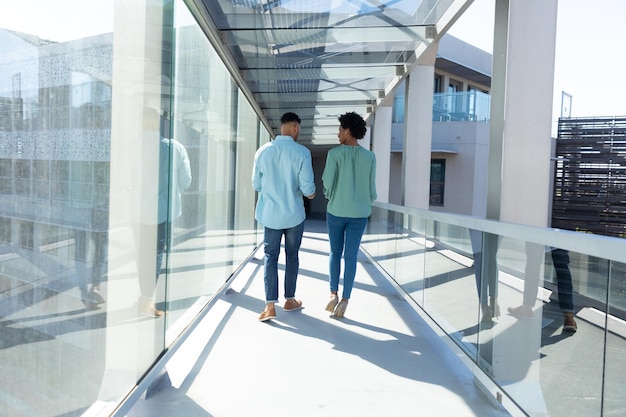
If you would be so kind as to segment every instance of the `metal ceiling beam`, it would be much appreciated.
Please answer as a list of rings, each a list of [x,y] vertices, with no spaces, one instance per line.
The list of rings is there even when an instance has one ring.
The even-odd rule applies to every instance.
[[[250,69],[242,71],[242,75],[246,81],[250,82],[295,80],[325,79],[332,80],[353,80],[357,81],[369,78],[376,78],[391,79],[396,76],[397,70],[395,65],[390,65],[386,66],[365,66],[356,68],[354,67],[329,67],[298,69]]]
[[[254,95],[260,102],[271,103],[300,103],[300,105],[313,104],[320,102],[336,102],[348,105],[364,101],[374,101],[378,98],[379,90],[357,90],[347,91],[310,92],[300,92],[288,93],[274,92],[254,93]]]
[[[385,43],[418,42],[428,39],[428,35],[433,33],[434,25],[391,27],[387,26],[369,27],[337,27],[306,29],[308,28],[270,29],[263,28],[259,29],[233,30],[221,30],[227,35],[226,39],[229,45],[259,45],[268,44],[274,47],[275,53],[280,53],[281,45],[297,45],[301,48],[308,48],[325,47],[329,45],[346,44],[363,44],[364,48]]]

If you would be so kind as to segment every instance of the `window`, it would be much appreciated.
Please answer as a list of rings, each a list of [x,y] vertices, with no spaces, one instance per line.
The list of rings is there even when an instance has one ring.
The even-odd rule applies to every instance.
[[[0,242],[6,243],[9,244],[11,243],[11,219],[6,217],[0,217]]]
[[[26,249],[34,249],[34,223],[27,221],[18,221],[19,229],[19,247]]]
[[[405,96],[403,93],[395,94],[394,101],[392,112],[392,123],[404,123],[405,109]]]
[[[455,93],[463,91],[463,86],[461,82],[453,79],[449,79],[448,89],[448,93]]]
[[[434,86],[433,91],[436,95],[436,93],[441,93],[443,90],[443,76],[439,75],[435,75],[434,82]]]
[[[431,159],[430,184],[430,193],[429,204],[432,206],[443,206],[444,204],[445,169],[445,159]]]

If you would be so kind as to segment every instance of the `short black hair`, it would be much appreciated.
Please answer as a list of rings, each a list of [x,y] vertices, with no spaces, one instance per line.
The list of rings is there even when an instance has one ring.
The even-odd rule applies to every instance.
[[[292,122],[297,122],[299,125],[301,122],[301,120],[298,115],[292,112],[288,112],[284,114],[283,114],[281,118],[281,124],[284,124]]]
[[[367,130],[365,120],[358,114],[354,112],[348,112],[338,117],[341,127],[350,131],[351,135],[357,139],[361,139],[364,137]]]

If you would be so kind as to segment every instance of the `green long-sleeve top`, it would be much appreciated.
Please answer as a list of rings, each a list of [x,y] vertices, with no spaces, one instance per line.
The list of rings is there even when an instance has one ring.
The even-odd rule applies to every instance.
[[[324,194],[328,201],[327,211],[331,214],[338,217],[360,218],[369,217],[371,213],[371,206],[377,197],[375,185],[376,169],[376,161],[374,153],[360,146],[341,145],[330,150],[327,155],[326,163],[322,177]]]

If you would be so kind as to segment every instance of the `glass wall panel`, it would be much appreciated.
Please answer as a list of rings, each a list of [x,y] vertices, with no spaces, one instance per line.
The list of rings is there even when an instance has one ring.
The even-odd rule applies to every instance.
[[[191,167],[192,179],[190,187],[182,191],[181,216],[172,221],[172,247],[168,259],[168,302],[172,314],[167,315],[169,323],[168,340],[173,340],[187,323],[185,319],[190,312],[197,312],[218,289],[255,247],[258,239],[254,214],[256,196],[251,184],[252,163],[259,141],[261,125],[251,106],[236,86],[225,66],[182,1],[177,1],[176,8],[174,54],[174,72],[172,138],[184,146],[188,153]],[[175,197],[176,193],[170,190],[170,194]]]
[[[423,293],[424,285],[425,262],[426,254],[429,249],[429,244],[424,233],[425,225],[425,219],[415,216],[389,212],[395,218],[397,238],[395,242],[395,247],[396,253],[393,255],[395,259],[395,279],[419,305],[423,305]]]
[[[111,143],[111,102],[114,2],[81,3],[62,1],[19,2],[4,8],[0,20],[0,195],[0,362],[3,368],[0,383],[0,413],[4,416],[69,416],[82,414],[97,398],[105,371],[105,360],[108,292],[107,273],[109,170]],[[81,18],[68,20],[69,15]]]
[[[526,240],[518,236],[534,236],[539,229],[434,213],[417,211],[396,206],[397,210],[387,209],[388,204],[376,204],[362,247],[391,277],[466,354],[466,363],[497,398],[531,416],[586,416],[621,415],[626,408],[621,390],[626,316],[623,310],[625,263],[601,258],[598,254],[617,257],[622,253],[620,239],[604,239],[571,232],[543,230],[543,238],[552,239],[549,244]],[[553,246],[555,242],[565,245],[570,243],[586,249],[593,255]],[[466,223],[491,228],[492,232],[461,226]]]
[[[610,267],[608,301],[608,315],[604,315],[602,309],[585,308],[585,311],[589,313],[588,317],[593,320],[593,340],[588,343],[595,343],[601,346],[603,320],[606,320],[606,359],[604,364],[603,405],[604,415],[611,416],[626,415],[626,399],[623,388],[626,381],[624,370],[626,366],[626,309],[624,309],[624,298],[626,294],[626,264],[618,262],[611,262]],[[596,351],[596,364],[599,358]],[[574,351],[568,354],[573,355]]]
[[[481,242],[482,235],[468,229],[435,221],[428,221],[429,234],[426,238],[424,296],[423,304],[426,311],[437,320],[444,329],[452,338],[472,359],[476,360],[478,348],[478,334],[487,323],[492,324],[491,316],[485,318],[485,323],[479,323],[479,310],[481,290],[480,278]],[[472,244],[476,245],[476,254],[472,253]],[[476,243],[472,242],[471,237],[475,239]]]
[[[0,387],[0,415],[79,416],[91,407],[110,410],[123,399],[259,242],[258,226],[253,219],[255,196],[249,181],[255,148],[270,136],[236,86],[227,70],[182,1],[105,1],[80,3],[61,0],[53,2],[20,3],[4,11],[0,20],[0,282],[0,361],[3,365]],[[32,17],[33,6],[52,24],[44,25]],[[79,20],[66,20],[66,16],[80,16]]]
[[[173,50],[174,73],[172,131],[172,138],[184,147],[189,157],[192,179],[188,188],[181,190],[180,216],[172,221],[171,248],[168,258],[168,300],[171,313],[168,313],[168,340],[173,340],[187,323],[184,318],[186,312],[197,313],[211,296],[222,284],[233,268],[228,244],[217,245],[211,235],[225,242],[229,240],[229,211],[234,205],[231,196],[235,193],[231,183],[234,170],[234,138],[231,133],[234,123],[232,116],[236,102],[232,100],[234,86],[228,73],[182,1],[176,3],[176,13]],[[172,187],[170,195],[177,197]]]
[[[239,264],[249,253],[256,240],[255,231],[256,223],[254,215],[256,199],[256,194],[251,182],[253,166],[250,162],[254,160],[254,156],[259,144],[259,126],[252,107],[243,94],[238,92],[238,105],[236,147],[237,151],[235,185],[236,192],[235,197],[234,229],[235,237],[233,244],[234,263]]]
[[[592,268],[589,262],[592,258],[587,255],[558,248],[548,247],[545,254],[545,279],[555,284],[544,283],[545,295],[540,299],[543,307],[540,356],[541,366],[540,380],[547,410],[551,416],[580,416],[619,415],[620,413],[608,412],[606,399],[603,414],[602,407],[603,383],[605,394],[609,392],[611,383],[606,384],[611,378],[608,373],[603,375],[605,340],[605,331],[607,286],[609,277],[609,261],[595,258]],[[580,293],[580,280],[591,279],[599,291],[604,287],[604,300],[600,303]],[[571,326],[573,320],[578,331],[568,330],[565,326]],[[618,402],[624,411],[624,400],[621,394]],[[607,346],[613,341],[622,339],[609,336]],[[616,316],[611,321],[619,322]],[[623,339],[616,346],[623,345]]]
[[[402,230],[402,226],[398,227],[394,213],[384,209],[373,207],[371,216],[368,221],[368,224],[362,240],[361,246],[371,254],[376,260],[379,265],[391,276],[395,276],[396,256],[396,245],[401,237],[396,234]]]
[[[171,215],[169,199],[170,166],[175,158],[170,150],[171,102],[171,49],[173,6],[169,1],[115,2],[112,64],[111,141],[108,246],[108,293],[105,361],[106,368],[98,400],[114,402],[123,398],[157,359],[165,347],[166,303],[166,283],[168,236]]]
[[[542,322],[541,318],[542,306],[537,300],[538,292],[542,279],[544,246],[513,239],[500,237],[497,242],[497,303],[504,308],[527,308],[527,316],[523,315],[504,314],[497,318],[497,325],[479,335],[479,365],[501,385],[518,402],[530,410],[543,408],[540,383],[540,347]],[[528,399],[533,398],[532,404]]]
[[[573,277],[585,276],[591,272],[585,264],[577,261],[588,257],[565,250],[524,242],[525,252],[513,252],[512,248],[521,248],[523,242],[511,242],[504,239],[499,249],[507,248],[506,258],[510,265],[516,264],[520,268],[513,270],[500,265],[499,270],[500,276],[499,301],[507,310],[498,322],[498,331],[494,337],[492,370],[494,378],[529,415],[574,416],[601,415],[601,408],[604,350],[604,323],[596,322],[598,326],[584,326],[577,333],[564,328],[566,313],[589,319],[587,306],[594,301],[578,295]],[[598,260],[594,282],[606,282],[607,262]],[[547,281],[557,282],[556,286],[543,282],[543,277],[547,277]]]

